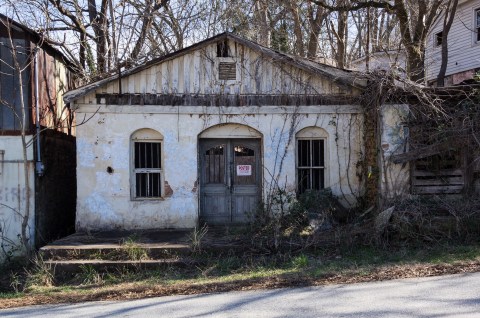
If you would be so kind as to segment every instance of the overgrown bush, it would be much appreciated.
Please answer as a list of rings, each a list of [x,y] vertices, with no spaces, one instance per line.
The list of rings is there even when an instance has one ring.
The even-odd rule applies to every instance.
[[[413,242],[426,241],[430,242],[448,240],[455,240],[468,241],[477,240],[480,236],[480,198],[472,196],[466,197],[415,196],[410,198],[392,203],[395,207],[388,225],[385,230],[384,236],[387,240],[397,242]]]
[[[300,250],[312,245],[314,242],[314,238],[312,234],[319,230],[331,228],[335,221],[333,216],[336,215],[340,205],[330,189],[325,189],[318,191],[308,191],[297,197],[293,194],[279,188],[269,199],[269,205],[261,207],[251,215],[249,227],[251,232],[252,244],[253,247],[263,249],[270,251],[279,251],[287,249],[291,249]]]

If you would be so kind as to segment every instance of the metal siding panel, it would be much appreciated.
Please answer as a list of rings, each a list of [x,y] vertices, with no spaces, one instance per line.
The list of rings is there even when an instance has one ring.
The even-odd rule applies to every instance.
[[[131,75],[131,76],[126,77],[126,78],[128,81],[128,93],[134,93],[135,91],[135,77]]]
[[[177,79],[177,83],[176,85],[177,89],[177,93],[184,94],[185,92],[184,87],[184,56],[182,56],[175,60],[176,69],[174,73],[176,74]]]
[[[194,52],[193,71],[193,89],[192,93],[200,93],[200,88],[201,68],[201,52],[198,50]]]
[[[167,63],[162,63],[161,66],[161,72],[162,92],[163,94],[167,94],[169,92],[168,85],[168,77],[169,75]]]
[[[162,92],[162,69],[161,65],[157,65],[156,64],[155,69],[153,76],[155,83],[155,91],[157,94],[161,94]]]
[[[191,54],[188,54],[184,56],[183,63],[183,82],[184,90],[185,94],[189,94],[193,89],[193,87],[191,87],[191,83],[193,64],[192,58]]]
[[[176,59],[171,61],[169,61],[170,71],[170,77],[171,79],[170,84],[171,92],[175,94],[175,93],[179,93],[178,88],[179,90],[178,83],[179,83],[178,60],[179,58]]]
[[[139,73],[140,81],[139,88],[138,92],[144,94],[148,92],[148,81],[150,69],[148,69],[143,71]]]

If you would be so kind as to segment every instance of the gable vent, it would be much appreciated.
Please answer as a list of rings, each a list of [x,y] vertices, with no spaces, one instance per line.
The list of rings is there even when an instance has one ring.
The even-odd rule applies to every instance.
[[[234,62],[220,62],[219,65],[219,80],[236,80],[236,63]]]

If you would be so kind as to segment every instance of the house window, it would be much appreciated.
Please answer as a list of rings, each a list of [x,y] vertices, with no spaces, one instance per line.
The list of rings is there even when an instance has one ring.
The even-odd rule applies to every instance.
[[[29,98],[30,94],[30,81],[31,77],[29,64],[28,47],[28,42],[20,38],[13,38],[12,41],[16,49],[16,54],[17,60],[22,70],[20,74],[15,70],[14,63],[14,57],[9,37],[0,37],[0,130],[7,131],[20,131],[22,128],[22,105],[25,109],[25,121],[28,126],[24,127],[27,131],[30,127],[31,120],[30,117],[30,109],[31,103]],[[22,78],[23,100],[23,105],[18,83],[20,75]]]
[[[439,32],[435,34],[435,40],[434,38],[435,43],[435,47],[436,45],[437,47],[442,45],[443,35],[443,31],[441,32]]]
[[[142,129],[134,134],[132,138],[132,174],[133,172],[132,181],[132,198],[139,199],[160,198],[163,194],[163,176],[162,153],[162,145],[163,137],[157,132],[150,129]]]
[[[319,190],[326,187],[326,141],[327,133],[322,129],[317,127],[305,128],[297,134],[296,146],[297,162],[297,191],[300,195],[308,190]]]
[[[480,8],[475,10],[475,23],[476,41],[479,42],[480,42]]]
[[[299,139],[297,142],[297,165],[298,187],[298,192],[303,193],[308,190],[319,190],[325,188],[325,165],[324,140],[320,139],[315,139],[307,140]]]

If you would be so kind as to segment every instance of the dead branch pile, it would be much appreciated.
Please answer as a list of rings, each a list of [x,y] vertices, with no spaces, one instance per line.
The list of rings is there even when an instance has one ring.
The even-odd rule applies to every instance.
[[[425,197],[417,196],[394,203],[395,207],[388,224],[385,228],[384,238],[390,241],[401,242],[401,241],[412,242],[426,241],[429,242],[437,242],[447,240],[451,240],[472,241],[477,240],[480,234],[480,198],[476,197],[464,198],[466,197],[447,197],[443,196]]]
[[[367,112],[378,112],[382,105],[388,103],[398,103],[410,105],[410,117],[407,124],[410,132],[409,145],[410,151],[417,149],[429,149],[434,145],[437,153],[447,151],[452,148],[480,146],[480,84],[441,88],[428,88],[406,80],[395,78],[389,73],[373,72],[368,76],[369,87],[363,96],[362,103],[365,107]]]
[[[433,91],[429,93],[430,99],[436,99],[441,104],[441,112],[424,111],[420,112],[418,107],[413,107],[411,118],[409,122],[410,132],[410,144],[413,149],[422,148],[431,145],[446,143],[445,147],[479,146],[478,140],[480,136],[480,92],[476,89],[459,89],[453,88],[442,92]]]

